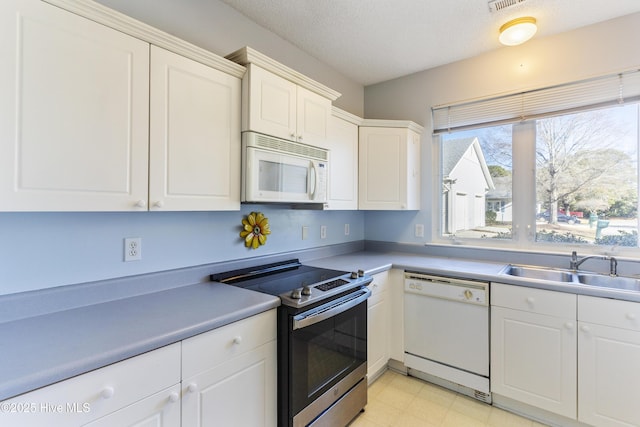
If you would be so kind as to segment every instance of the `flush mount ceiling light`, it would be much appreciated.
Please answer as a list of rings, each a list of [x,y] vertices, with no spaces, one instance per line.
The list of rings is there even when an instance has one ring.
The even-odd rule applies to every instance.
[[[533,37],[537,30],[536,19],[532,17],[521,17],[510,21],[501,26],[499,31],[500,31],[499,41],[504,45],[513,46],[521,44]]]

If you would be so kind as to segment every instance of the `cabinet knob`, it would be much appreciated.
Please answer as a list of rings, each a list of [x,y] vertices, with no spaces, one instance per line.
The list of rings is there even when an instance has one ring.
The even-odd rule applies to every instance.
[[[109,399],[114,396],[115,391],[113,387],[106,387],[101,391],[100,396],[104,399]]]
[[[627,313],[626,316],[627,319],[630,320],[635,320],[636,318],[636,317],[635,313]]]
[[[164,207],[164,202],[160,200],[159,200],[155,202],[154,203],[154,207],[160,208]]]
[[[300,135],[298,136],[298,140],[301,140],[299,141],[303,140],[303,136],[301,135]]]
[[[198,391],[198,387],[196,383],[192,383],[187,386],[187,391],[190,393],[194,393]]]
[[[571,322],[566,322],[564,325],[566,329],[571,330],[574,328],[574,324]]]
[[[531,305],[532,306],[535,302],[535,298],[533,297],[527,297],[526,300],[527,304]]]
[[[585,325],[583,325],[582,327],[581,325],[581,330],[586,333],[590,332],[590,330],[589,326]]]
[[[146,201],[144,200],[138,200],[135,206],[141,208],[147,207],[146,206]]]
[[[238,345],[242,342],[242,338],[241,336],[237,336],[233,338],[233,343],[237,345]]]
[[[291,132],[290,135],[291,138],[294,139],[296,138],[296,136],[294,132]]]
[[[178,401],[179,399],[179,395],[177,392],[173,392],[169,394],[168,398],[169,402],[174,403]]]

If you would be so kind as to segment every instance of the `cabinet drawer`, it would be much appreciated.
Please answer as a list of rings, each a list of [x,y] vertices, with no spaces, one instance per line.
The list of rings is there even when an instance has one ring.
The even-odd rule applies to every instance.
[[[490,296],[491,300],[491,305],[500,306],[517,310],[525,311],[553,316],[575,318],[576,308],[576,295],[567,293],[496,283],[492,283]]]
[[[387,290],[389,281],[389,274],[388,270],[383,272],[379,273],[373,275],[373,281],[369,285],[369,287],[372,292],[372,296]]]
[[[111,427],[115,426],[128,427],[158,426],[167,427],[180,427],[180,409],[181,405],[180,398],[180,385],[177,384],[172,387],[162,391],[108,415],[90,423],[82,427]]]
[[[578,298],[578,320],[591,323],[632,330],[640,331],[640,303],[634,302],[600,298],[581,295]]]
[[[6,402],[23,406],[17,406],[25,409],[25,405],[31,405],[32,411],[28,413],[3,413],[0,424],[7,425],[34,426],[80,426],[111,413],[180,382],[180,342],[105,367],[16,397]]]
[[[182,378],[188,378],[215,366],[240,354],[276,339],[276,308],[196,336],[183,341],[182,354]]]

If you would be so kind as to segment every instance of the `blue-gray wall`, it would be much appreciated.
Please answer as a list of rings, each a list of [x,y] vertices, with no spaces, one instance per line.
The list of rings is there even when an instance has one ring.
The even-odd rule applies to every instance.
[[[240,212],[170,212],[102,213],[0,213],[0,295],[18,292],[199,265],[228,260],[254,257],[347,242],[364,240],[363,212],[349,211],[324,211],[292,210],[284,207],[261,205],[245,205]],[[266,245],[255,250],[245,248],[243,241],[239,236],[242,218],[254,210],[261,211],[268,217],[272,232]],[[142,261],[124,262],[123,241],[124,237],[142,237]],[[327,237],[320,240],[320,225],[327,225]],[[309,226],[308,239],[302,240],[302,226]],[[344,236],[344,224],[349,224],[350,232],[348,236]]]

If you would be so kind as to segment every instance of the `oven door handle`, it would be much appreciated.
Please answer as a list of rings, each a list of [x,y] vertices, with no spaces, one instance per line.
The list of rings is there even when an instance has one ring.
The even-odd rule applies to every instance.
[[[323,305],[297,315],[293,317],[293,330],[301,329],[312,325],[337,315],[354,307],[366,300],[371,294],[371,290],[367,288],[363,288],[358,291],[335,300]]]

